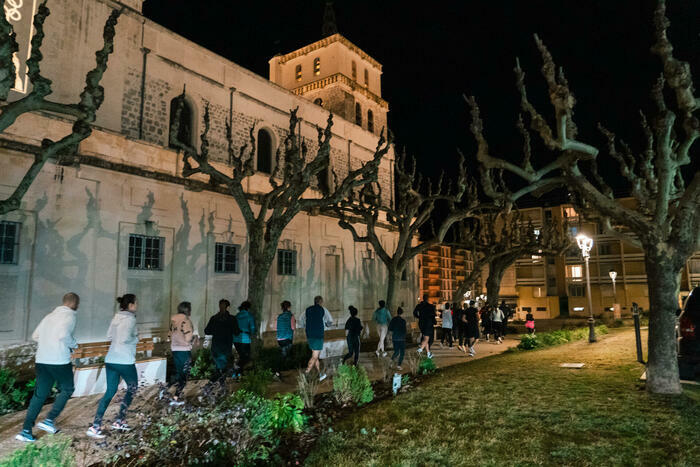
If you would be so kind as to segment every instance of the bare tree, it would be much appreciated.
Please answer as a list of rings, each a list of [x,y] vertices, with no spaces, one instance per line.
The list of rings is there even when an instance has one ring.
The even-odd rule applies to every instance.
[[[44,22],[50,13],[45,0],[39,6],[33,20],[34,34],[31,40],[31,52],[27,64],[27,74],[32,87],[30,92],[18,100],[7,103],[8,96],[15,82],[16,70],[12,57],[19,49],[14,32],[4,13],[5,1],[0,0],[3,12],[0,16],[0,101],[4,102],[0,110],[0,131],[6,130],[23,114],[35,111],[46,111],[76,118],[71,133],[56,141],[46,138],[42,140],[40,149],[34,156],[34,161],[10,196],[0,202],[0,215],[19,209],[22,199],[46,162],[51,158],[77,151],[78,144],[91,134],[91,125],[104,99],[104,90],[100,82],[107,68],[108,57],[112,53],[116,24],[121,11],[113,10],[105,24],[103,32],[103,48],[96,52],[96,66],[86,75],[86,84],[80,96],[80,101],[76,104],[57,103],[47,99],[52,92],[52,81],[41,75],[40,64],[42,57],[41,48],[44,38]]]
[[[550,101],[554,108],[555,124],[554,129],[529,101],[524,84],[524,74],[519,65],[515,68],[522,109],[529,117],[530,127],[550,150],[560,154],[554,159],[536,171],[527,159],[518,165],[491,155],[483,133],[483,126],[475,100],[470,98],[473,120],[471,129],[478,142],[478,159],[487,169],[503,169],[518,176],[529,184],[522,190],[531,192],[564,183],[577,193],[589,213],[594,212],[603,221],[607,231],[644,250],[650,302],[649,351],[647,374],[647,389],[653,393],[681,393],[676,355],[675,334],[675,320],[680,284],[680,270],[700,242],[700,172],[695,172],[687,185],[681,170],[691,163],[691,147],[700,134],[700,121],[697,114],[700,98],[696,98],[689,64],[675,58],[666,32],[670,23],[666,16],[665,2],[660,0],[654,16],[655,40],[652,52],[660,58],[664,69],[650,93],[657,112],[651,119],[641,112],[641,124],[647,146],[637,154],[625,144],[617,144],[613,133],[600,127],[608,142],[608,152],[618,162],[624,179],[629,183],[636,206],[624,206],[614,198],[612,190],[597,172],[596,159],[599,152],[596,147],[577,140],[577,130],[573,120],[574,97],[562,70],[558,72],[550,53],[536,35],[535,41],[543,59],[542,73],[548,85]],[[590,161],[592,176],[587,176],[578,164],[583,161]],[[667,103],[665,90],[673,96],[672,103]],[[484,184],[488,190],[490,179],[485,175]]]
[[[381,206],[376,200],[381,193],[381,186],[375,189],[374,185],[367,185],[360,191],[359,196],[352,196],[346,199],[336,208],[341,217],[339,225],[352,233],[355,242],[369,243],[387,268],[388,277],[386,299],[387,306],[391,308],[396,305],[396,296],[401,276],[406,267],[415,256],[442,242],[453,224],[474,214],[479,206],[476,194],[476,186],[467,177],[464,160],[460,155],[457,170],[457,178],[454,188],[452,182],[443,187],[443,176],[441,175],[435,189],[428,178],[424,192],[421,194],[423,182],[421,174],[416,172],[416,160],[412,159],[411,166],[407,167],[406,155],[402,154],[397,160],[395,166],[396,199],[394,207]],[[392,252],[387,245],[383,245],[376,230],[384,223],[398,232],[397,243]],[[439,219],[437,229],[431,219],[436,207],[441,204],[446,208],[446,213]],[[424,232],[419,241],[419,232],[423,226],[430,227],[428,235]],[[359,232],[355,220],[360,220],[363,225],[364,234]],[[348,215],[355,216],[351,220]]]
[[[462,222],[458,230],[458,239],[457,246],[472,252],[474,264],[473,270],[458,287],[455,297],[460,298],[473,287],[480,277],[485,266],[488,266],[488,275],[486,281],[487,301],[490,306],[497,306],[501,283],[504,273],[516,260],[525,256],[531,256],[561,255],[572,243],[561,224],[555,222],[535,228],[530,219],[524,220],[520,211],[514,210],[509,212],[502,210],[494,212],[487,212],[478,217]]]
[[[276,152],[276,164],[269,177],[270,191],[258,194],[247,193],[244,189],[243,180],[255,174],[254,159],[256,144],[251,127],[249,143],[235,149],[230,125],[226,122],[226,135],[231,168],[218,169],[210,163],[208,136],[210,125],[208,104],[204,113],[204,129],[201,135],[200,151],[177,139],[180,117],[184,102],[184,93],[181,98],[170,131],[170,143],[181,150],[183,155],[183,176],[188,177],[197,173],[208,175],[212,183],[226,187],[241,211],[246,226],[248,239],[248,299],[251,303],[259,327],[261,321],[266,279],[278,248],[280,238],[285,228],[301,211],[324,210],[338,203],[354,189],[377,180],[377,171],[382,158],[391,148],[391,136],[386,139],[382,132],[373,157],[359,168],[351,171],[342,181],[338,181],[334,171],[335,187],[329,187],[320,179],[330,166],[330,143],[332,135],[333,115],[329,115],[325,129],[318,127],[318,150],[312,159],[308,153],[307,145],[297,137],[296,132],[300,124],[296,109],[290,111],[289,131],[281,148]],[[304,197],[307,190],[313,187],[317,180],[322,192],[316,197]]]

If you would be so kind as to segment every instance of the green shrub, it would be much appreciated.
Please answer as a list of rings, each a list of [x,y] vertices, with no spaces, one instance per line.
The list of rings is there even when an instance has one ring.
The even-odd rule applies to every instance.
[[[419,361],[418,370],[419,374],[430,374],[436,371],[437,368],[432,358],[424,357]]]
[[[192,359],[192,365],[190,371],[189,377],[194,380],[201,379],[210,379],[215,371],[215,367],[210,348],[201,348],[197,350]]]
[[[370,381],[364,368],[358,366],[341,364],[338,368],[336,374],[333,378],[333,389],[336,400],[341,404],[354,403],[360,406],[372,401],[374,397],[374,393]]]
[[[263,368],[256,365],[242,376],[240,389],[253,393],[264,396],[269,385],[273,378],[272,371],[268,368]]]
[[[589,327],[582,327],[571,330],[560,330],[544,333],[540,333],[536,335],[522,335],[518,348],[524,350],[531,350],[539,347],[552,346],[589,338]],[[608,333],[609,329],[604,325],[595,326],[595,331],[597,335],[603,335]]]
[[[531,334],[526,335],[521,335],[520,342],[517,347],[523,350],[530,350],[543,346],[539,339],[537,335]]]
[[[35,443],[29,444],[22,448],[15,451],[8,457],[0,461],[0,465],[4,467],[25,467],[32,466],[71,467],[76,465],[71,445],[72,439],[65,435],[60,434],[53,436],[48,436],[41,439]]]
[[[607,326],[605,325],[598,325],[600,326],[596,326],[595,329],[597,334],[604,335],[609,333],[609,330]]]
[[[35,380],[29,382],[24,384],[18,384],[16,378],[16,372],[10,369],[4,368],[0,370],[0,415],[20,410],[24,407],[31,391],[33,391]]]

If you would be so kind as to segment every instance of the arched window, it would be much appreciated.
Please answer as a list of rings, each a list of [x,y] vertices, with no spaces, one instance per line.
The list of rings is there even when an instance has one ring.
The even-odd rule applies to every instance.
[[[301,64],[297,65],[296,64],[295,73],[296,79],[297,81],[301,81],[302,77],[302,68]]]
[[[354,61],[352,61],[351,65],[352,79],[356,81],[357,81],[357,69],[356,62]]]
[[[367,88],[369,85],[369,74],[367,69],[365,69],[364,72],[364,83]]]
[[[272,136],[268,130],[260,129],[257,134],[257,171],[262,173],[271,174],[272,170],[272,155],[273,147]]]
[[[181,107],[179,116],[177,134],[176,140],[181,143],[190,146],[192,145],[193,121],[193,111],[190,103],[182,96],[177,96],[170,101],[170,124],[169,128],[172,128],[176,118],[179,106]],[[169,147],[178,147],[173,144],[169,137],[168,144]]]
[[[319,106],[323,107],[323,102],[322,98],[316,98],[313,103]]]
[[[367,113],[367,130],[370,132],[374,132],[374,127],[373,114],[372,110],[368,110]]]
[[[318,57],[314,59],[314,74],[316,75],[320,75],[320,71],[321,67],[320,62],[320,57],[319,59]]]
[[[362,126],[362,114],[361,107],[359,103],[356,103],[355,108],[355,113],[356,113],[355,117],[355,121],[356,125],[361,126]]]

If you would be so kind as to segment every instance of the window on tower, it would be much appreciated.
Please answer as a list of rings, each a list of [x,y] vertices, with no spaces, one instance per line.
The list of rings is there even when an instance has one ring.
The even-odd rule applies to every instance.
[[[367,130],[370,132],[374,132],[374,127],[373,114],[372,110],[368,110],[367,113]]]
[[[362,125],[362,112],[361,107],[359,103],[356,103],[355,108],[355,114],[356,112],[355,118],[355,124],[361,127]]]
[[[321,66],[320,63],[320,57],[319,59],[318,57],[314,59],[314,74],[316,75],[320,75]]]
[[[357,81],[357,66],[355,61],[352,61],[351,65],[352,79],[355,81]]]
[[[272,173],[272,161],[273,143],[271,133],[265,129],[260,129],[257,134],[258,138],[257,165],[257,171],[269,174]]]
[[[301,81],[302,77],[302,67],[299,63],[299,65],[297,65],[295,71],[296,79],[297,81]]]
[[[364,83],[367,88],[369,85],[369,74],[367,69],[365,69],[364,72]]]

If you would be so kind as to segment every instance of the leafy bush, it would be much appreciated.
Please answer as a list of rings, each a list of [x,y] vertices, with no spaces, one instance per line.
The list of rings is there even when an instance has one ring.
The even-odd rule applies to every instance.
[[[0,371],[0,415],[20,410],[24,407],[31,391],[33,391],[35,380],[29,382],[24,384],[18,384],[16,378],[16,372],[10,369],[1,368]]]
[[[61,434],[53,436],[48,436],[41,439],[35,443],[29,444],[22,448],[15,451],[8,457],[0,461],[0,465],[4,467],[50,466],[53,467],[71,467],[76,465],[75,460],[71,446],[71,438]]]
[[[193,356],[189,377],[192,379],[210,379],[215,371],[215,366],[210,348],[199,348]]]
[[[364,368],[358,366],[344,365],[338,366],[337,373],[333,379],[333,389],[336,400],[341,404],[354,403],[360,406],[372,401],[374,397],[374,393],[370,381]]]
[[[517,347],[524,350],[531,350],[536,348],[542,346],[542,344],[539,339],[537,335],[531,334],[526,335],[522,335],[519,343]]]
[[[232,407],[239,406],[243,407],[244,416],[249,424],[249,428],[255,437],[267,438],[291,431],[300,432],[306,424],[308,418],[302,413],[304,406],[303,402],[298,395],[292,394],[277,395],[274,399],[266,399],[257,394],[241,389],[232,395],[227,404]]]
[[[316,377],[306,373],[302,370],[300,370],[297,379],[297,389],[305,407],[310,408],[314,406],[314,398],[320,383],[319,379]]]
[[[437,368],[432,358],[424,357],[420,361],[418,366],[419,370],[418,370],[420,374],[430,374],[436,371]]]
[[[245,373],[241,379],[241,389],[252,393],[264,396],[269,385],[273,378],[272,371],[268,368],[263,368],[259,366],[255,366],[250,370]]]
[[[588,327],[583,327],[570,330],[560,330],[544,333],[540,333],[536,335],[522,335],[518,348],[524,350],[531,350],[539,347],[552,346],[584,339],[588,339],[589,331]],[[608,333],[609,329],[604,325],[595,326],[595,331],[597,335],[603,335]]]

